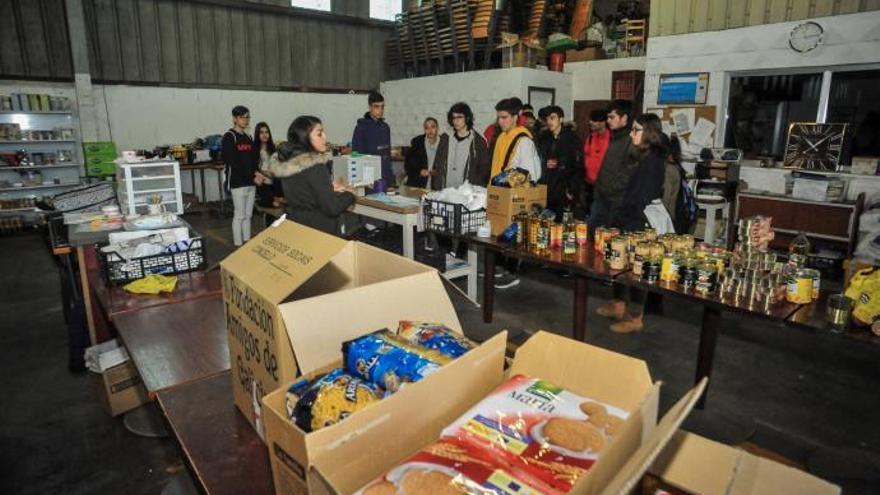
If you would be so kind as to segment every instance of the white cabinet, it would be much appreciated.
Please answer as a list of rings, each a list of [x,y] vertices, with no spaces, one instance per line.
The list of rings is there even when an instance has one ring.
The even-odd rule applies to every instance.
[[[183,206],[180,181],[179,162],[171,160],[160,160],[136,162],[125,162],[117,160],[117,178],[118,186],[117,193],[122,212],[127,215],[138,214],[145,214],[149,211],[147,205],[155,200],[162,204],[168,213],[183,214]]]

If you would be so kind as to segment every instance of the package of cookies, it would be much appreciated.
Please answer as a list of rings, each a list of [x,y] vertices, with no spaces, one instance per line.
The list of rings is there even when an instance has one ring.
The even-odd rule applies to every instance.
[[[380,387],[388,393],[395,393],[403,383],[415,382],[435,371],[443,364],[449,362],[451,358],[437,351],[412,345],[387,330],[381,330],[344,343],[343,348],[343,359],[347,372]]]
[[[451,357],[456,358],[473,348],[473,344],[463,337],[441,323],[400,321],[399,330],[399,335],[410,343],[434,350]]]
[[[525,472],[517,470],[493,457],[491,452],[472,443],[456,438],[442,438],[390,470],[355,493],[355,495],[413,495],[417,494],[446,495],[492,495],[546,495],[559,493]]]
[[[554,488],[563,492],[570,490],[576,480],[591,467],[622,425],[628,414],[623,410],[574,394],[548,382],[516,374],[444,430],[444,436],[458,437],[486,448],[515,467],[523,469]]]
[[[304,380],[294,383],[287,392],[287,407],[288,417],[304,431],[309,432],[331,425],[343,420],[355,412],[381,399],[381,392],[375,385],[348,374],[340,367],[311,382]]]

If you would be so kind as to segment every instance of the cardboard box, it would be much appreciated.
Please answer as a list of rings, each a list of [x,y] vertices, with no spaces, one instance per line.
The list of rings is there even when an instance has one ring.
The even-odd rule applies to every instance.
[[[646,365],[643,361],[546,332],[538,332],[518,349],[508,375],[520,374],[543,379],[577,394],[610,404],[631,413],[613,441],[587,473],[578,480],[570,493],[584,495],[603,493],[628,493],[642,478],[647,469],[673,435],[705,389],[706,379],[679,400],[658,423],[659,383],[653,384]],[[403,436],[409,432],[390,430],[388,436],[377,435],[372,443],[359,443],[361,439],[354,435],[351,441],[358,443],[357,448],[347,445],[355,454],[349,463],[347,457],[327,455],[316,458],[312,463],[308,486],[312,494],[352,493],[439,437],[420,433],[418,444]],[[478,400],[467,404],[446,404],[451,409],[460,409],[459,416]],[[436,391],[427,404],[447,403],[445,395],[438,402]],[[420,382],[426,390],[433,375]],[[504,379],[499,379],[492,387],[499,385]],[[359,469],[352,469],[355,461]],[[374,455],[363,455],[367,450]]]
[[[510,225],[515,215],[529,208],[534,204],[546,207],[547,189],[546,185],[538,185],[534,187],[508,188],[489,185],[487,193],[487,218],[491,223],[491,232],[493,236],[500,235],[506,227]]]
[[[309,433],[302,431],[288,419],[285,404],[286,386],[264,397],[267,441],[277,495],[314,492],[314,487],[323,483],[313,477],[311,467],[322,460],[332,464],[335,482],[347,493],[351,493],[367,481],[381,473],[387,459],[399,459],[402,453],[414,452],[439,436],[443,428],[469,407],[486,395],[502,380],[506,345],[506,332],[502,332],[416,383],[408,385],[393,395],[356,413],[337,424]],[[309,375],[314,376],[341,365],[340,360]],[[457,321],[454,311],[447,316],[447,321]]]
[[[92,347],[86,350],[86,358],[89,369],[94,372],[95,384],[104,409],[112,416],[116,416],[138,407],[150,401],[141,379],[126,350],[115,339]]]
[[[386,327],[397,328],[398,320],[442,321],[455,330],[461,332],[459,320],[449,321],[449,316],[455,313],[438,273],[433,269],[416,262],[362,243],[347,241],[289,221],[280,221],[265,230],[221,262],[221,275],[226,312],[235,404],[262,436],[263,430],[260,418],[260,398],[294,380],[299,373],[312,371],[339,358],[342,343],[365,333]]]
[[[590,47],[580,50],[566,50],[566,63],[596,60],[604,59],[604,50],[600,47]]]
[[[649,473],[659,479],[661,486],[665,485],[675,490],[706,495],[724,495],[728,494],[749,495],[788,493],[803,495],[836,495],[840,493],[840,488],[805,472],[687,432],[678,431],[649,468]]]

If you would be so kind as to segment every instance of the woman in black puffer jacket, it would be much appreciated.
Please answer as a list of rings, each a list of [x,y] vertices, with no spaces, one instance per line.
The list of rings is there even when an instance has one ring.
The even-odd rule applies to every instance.
[[[280,179],[287,204],[288,217],[295,222],[335,235],[340,235],[340,216],[354,204],[356,198],[340,184],[334,183],[330,174],[332,155],[328,150],[322,122],[315,116],[300,116],[293,121],[288,130],[287,140],[270,159],[269,170],[273,176]]]

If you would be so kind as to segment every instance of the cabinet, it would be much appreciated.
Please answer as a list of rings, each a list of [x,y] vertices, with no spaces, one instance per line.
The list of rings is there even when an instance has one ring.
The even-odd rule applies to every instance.
[[[180,181],[179,162],[171,160],[161,160],[137,162],[124,162],[120,160],[117,164],[117,181],[118,185],[117,194],[122,212],[127,215],[140,214],[146,214],[152,197],[158,197],[168,213],[183,214],[183,206]]]
[[[78,122],[74,111],[5,111],[0,111],[0,220],[16,218],[16,224],[33,223],[37,217],[38,211],[35,207],[36,202],[45,196],[51,196],[80,184],[83,163],[78,135]]]

